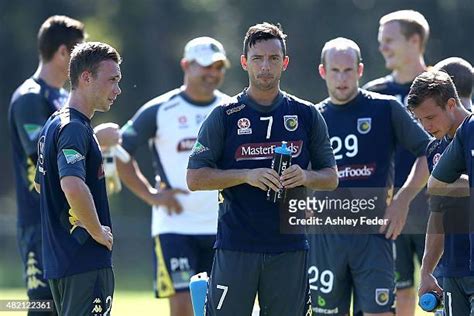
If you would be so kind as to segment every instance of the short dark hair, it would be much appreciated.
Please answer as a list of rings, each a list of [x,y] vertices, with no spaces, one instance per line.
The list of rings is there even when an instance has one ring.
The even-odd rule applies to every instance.
[[[472,65],[464,59],[456,57],[452,57],[443,60],[437,63],[433,68],[437,70],[445,71],[451,78],[460,97],[467,98],[471,98],[473,89],[473,74]]]
[[[449,75],[445,71],[431,70],[421,74],[415,78],[410,88],[407,100],[409,110],[412,111],[425,101],[430,98],[434,99],[437,105],[444,109],[445,109],[447,103],[450,98],[454,98],[456,100],[457,106],[462,106],[455,86]]]
[[[329,50],[334,49],[345,51],[349,51],[351,50],[355,53],[356,59],[356,65],[357,65],[362,62],[361,52],[359,46],[353,41],[349,39],[341,37],[337,38],[333,39],[325,43],[321,52],[321,63],[324,67],[325,65],[326,59],[326,55]]]
[[[382,26],[390,22],[399,22],[401,32],[407,40],[416,34],[419,35],[421,43],[421,50],[424,51],[427,42],[429,37],[429,25],[426,19],[420,12],[413,10],[400,10],[388,14],[382,17],[379,22],[380,26]]]
[[[76,88],[81,74],[85,71],[90,71],[95,78],[99,65],[103,61],[112,60],[119,64],[121,63],[122,59],[118,52],[111,46],[107,44],[99,42],[86,42],[78,45],[72,51],[69,69],[69,76],[72,89]]]
[[[279,23],[276,25],[266,22],[254,25],[249,28],[244,39],[243,46],[243,55],[247,57],[248,51],[250,47],[254,46],[257,42],[266,40],[277,39],[280,41],[282,49],[283,56],[286,56],[286,40],[287,35],[283,33],[281,25]]]
[[[51,60],[58,49],[61,45],[66,45],[70,52],[76,44],[83,41],[86,36],[83,23],[79,21],[66,16],[56,15],[50,17],[44,22],[40,28],[37,36],[38,48],[40,58],[43,62],[47,62]]]

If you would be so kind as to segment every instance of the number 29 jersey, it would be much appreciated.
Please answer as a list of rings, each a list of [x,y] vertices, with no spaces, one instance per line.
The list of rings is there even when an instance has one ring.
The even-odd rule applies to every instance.
[[[391,188],[393,184],[393,162],[396,145],[399,144],[417,156],[423,156],[425,149],[429,142],[430,138],[409,115],[399,102],[393,97],[379,94],[360,89],[357,96],[348,103],[341,105],[334,104],[328,99],[321,102],[318,106],[328,126],[328,130],[338,168],[339,178],[339,187]]]

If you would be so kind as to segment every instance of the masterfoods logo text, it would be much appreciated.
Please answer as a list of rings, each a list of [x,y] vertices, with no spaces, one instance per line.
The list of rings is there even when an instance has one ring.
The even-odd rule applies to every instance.
[[[347,180],[364,179],[368,178],[374,174],[376,169],[376,164],[367,164],[365,165],[349,165],[338,167],[339,171],[338,170],[338,175],[340,180]]]
[[[281,142],[271,142],[269,143],[248,143],[240,145],[236,150],[235,154],[235,158],[237,161],[246,160],[255,160],[272,159],[275,148],[281,145]],[[292,157],[295,158],[301,154],[303,143],[302,139],[296,141],[288,141],[287,145],[289,150],[292,152]]]

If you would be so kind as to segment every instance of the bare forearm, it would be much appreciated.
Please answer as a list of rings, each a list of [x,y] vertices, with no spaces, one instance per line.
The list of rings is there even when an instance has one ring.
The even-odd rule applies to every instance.
[[[421,273],[425,273],[432,274],[440,259],[443,253],[444,249],[444,234],[426,234],[425,246],[425,250],[422,261]]]
[[[247,174],[249,170],[248,169],[230,170],[223,170],[206,167],[198,169],[187,169],[187,181],[188,187],[191,191],[200,190],[219,190],[238,185],[246,183]]]
[[[432,274],[442,255],[444,250],[444,242],[443,219],[443,213],[438,212],[434,213],[430,213],[428,221],[426,237],[425,242],[425,249],[422,261],[421,273]]]
[[[338,177],[337,168],[325,168],[317,171],[309,170],[305,170],[307,179],[305,186],[314,190],[322,190],[327,191],[336,189],[338,185]]]
[[[90,235],[95,236],[100,235],[102,231],[101,224],[98,218],[93,198],[87,185],[80,178],[69,176],[61,179],[61,187],[65,195],[69,205],[76,218],[81,222],[81,226],[85,228],[89,233]]]
[[[134,194],[147,203],[151,205],[153,204],[150,197],[155,190],[150,184],[146,178],[141,172],[137,163],[133,158],[128,163],[124,163],[119,160],[116,161],[117,169],[120,177],[123,182]]]
[[[410,202],[426,185],[429,177],[429,172],[427,163],[426,156],[421,156],[423,157],[418,157],[414,163],[410,173],[407,179],[402,187],[397,193],[396,198],[402,198],[405,200]]]

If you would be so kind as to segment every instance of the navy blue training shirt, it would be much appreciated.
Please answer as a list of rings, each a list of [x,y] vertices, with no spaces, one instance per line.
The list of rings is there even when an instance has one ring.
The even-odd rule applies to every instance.
[[[469,264],[470,260],[470,255],[467,250],[470,246],[469,233],[468,235],[469,225],[469,197],[458,198],[430,196],[430,212],[443,212],[443,220],[445,227],[445,231],[444,244],[444,250],[443,255],[438,265],[440,276],[445,277],[462,277],[474,275],[470,270]],[[431,173],[451,140],[447,136],[440,140],[433,140],[429,145],[426,152],[429,169]],[[448,228],[449,223],[453,223]]]
[[[39,196],[34,189],[34,181],[37,156],[37,142],[41,129],[51,114],[60,108],[67,101],[68,93],[63,89],[58,89],[50,86],[41,79],[32,77],[28,79],[17,88],[12,97],[10,104],[8,116],[11,142],[12,146],[13,159],[16,188],[16,198],[18,211],[17,216],[17,224],[22,227],[40,224]]]
[[[245,169],[270,168],[274,149],[286,140],[292,153],[292,164],[297,164],[303,169],[308,169],[310,163],[313,170],[334,167],[335,163],[328,137],[326,125],[322,117],[311,103],[281,92],[271,106],[262,106],[253,101],[245,91],[235,97],[232,102],[214,109],[203,123],[195,146],[189,160],[188,169],[207,167],[222,169]],[[242,184],[221,190],[220,195],[218,229],[215,248],[238,251],[272,253],[308,249],[308,244],[305,236],[301,234],[280,234],[280,218],[278,204],[266,201],[266,191],[246,184]]]
[[[111,252],[104,246],[96,242],[83,227],[75,225],[77,218],[68,203],[60,183],[61,178],[68,176],[78,177],[84,181],[91,193],[101,225],[111,226],[111,222],[107,197],[101,151],[88,118],[77,110],[66,107],[51,116],[42,130],[38,144],[38,163],[35,181],[41,185],[40,201],[44,266],[44,274],[47,279],[59,278],[102,268],[111,267]]]

